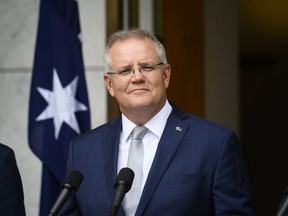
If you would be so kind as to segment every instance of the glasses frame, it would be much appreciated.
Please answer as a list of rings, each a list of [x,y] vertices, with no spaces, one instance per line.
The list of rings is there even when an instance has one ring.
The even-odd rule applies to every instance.
[[[149,66],[151,70],[150,71],[146,71],[142,68],[141,70],[141,67],[145,67],[143,66],[132,68],[127,68],[132,71],[130,71],[126,74],[121,75],[122,72],[123,74],[123,71],[113,72],[109,71],[111,72],[106,72],[108,76],[109,75],[118,75],[120,77],[128,77],[134,74],[135,74],[135,70],[138,69],[139,72],[143,75],[144,75],[143,72],[145,73],[149,73],[155,71],[158,66],[163,65],[165,64],[162,62],[156,64],[155,65]]]

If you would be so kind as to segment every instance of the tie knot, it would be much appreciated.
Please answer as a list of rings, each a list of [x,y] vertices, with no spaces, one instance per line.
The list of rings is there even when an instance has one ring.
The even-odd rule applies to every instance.
[[[148,129],[144,126],[136,126],[133,130],[132,135],[132,139],[135,140],[141,140],[144,136],[146,133]]]

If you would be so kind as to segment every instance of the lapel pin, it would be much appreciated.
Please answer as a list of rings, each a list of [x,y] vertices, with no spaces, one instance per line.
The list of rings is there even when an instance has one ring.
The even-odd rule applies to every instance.
[[[175,130],[182,132],[180,131],[182,131],[182,127],[176,126]]]

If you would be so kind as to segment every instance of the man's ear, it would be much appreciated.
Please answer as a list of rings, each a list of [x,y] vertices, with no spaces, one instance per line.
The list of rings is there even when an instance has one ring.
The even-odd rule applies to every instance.
[[[104,79],[105,85],[111,96],[114,97],[114,91],[113,89],[111,77],[105,73],[103,77]]]
[[[170,81],[171,71],[171,67],[168,63],[167,65],[166,63],[164,71],[164,75],[165,87],[168,88]]]

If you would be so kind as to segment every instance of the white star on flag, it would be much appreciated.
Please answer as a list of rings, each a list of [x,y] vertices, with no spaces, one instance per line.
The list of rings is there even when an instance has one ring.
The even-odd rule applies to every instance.
[[[42,112],[36,119],[36,121],[39,121],[53,118],[54,126],[54,131],[55,139],[58,139],[61,127],[64,122],[68,124],[77,134],[80,134],[80,129],[74,112],[83,111],[87,111],[88,109],[84,104],[79,102],[75,97],[78,81],[78,75],[64,88],[62,86],[59,77],[55,68],[53,70],[53,87],[52,91],[40,87],[36,87],[38,91],[47,102],[48,104],[46,108]]]

